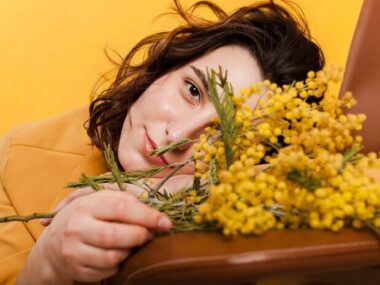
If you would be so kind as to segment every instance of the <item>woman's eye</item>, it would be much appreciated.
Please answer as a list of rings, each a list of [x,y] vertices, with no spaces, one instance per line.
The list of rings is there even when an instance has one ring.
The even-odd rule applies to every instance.
[[[186,86],[186,89],[189,95],[193,97],[199,102],[200,101],[201,93],[199,89],[196,85],[189,81],[187,81],[185,82]]]

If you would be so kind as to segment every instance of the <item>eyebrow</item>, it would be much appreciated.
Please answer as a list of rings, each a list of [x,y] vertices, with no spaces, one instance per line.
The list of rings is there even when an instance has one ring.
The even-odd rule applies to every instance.
[[[193,66],[190,66],[198,77],[202,83],[203,86],[207,93],[208,91],[208,85],[205,73],[203,71],[192,65]]]

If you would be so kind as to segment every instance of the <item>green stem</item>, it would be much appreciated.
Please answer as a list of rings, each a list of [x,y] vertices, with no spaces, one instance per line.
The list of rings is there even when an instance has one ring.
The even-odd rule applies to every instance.
[[[182,139],[156,149],[151,152],[150,155],[159,156],[165,154],[165,153],[176,149],[180,147],[181,146],[198,141],[200,140],[198,139],[190,139],[184,138],[186,139]]]
[[[83,173],[81,175],[81,179],[89,185],[93,190],[98,191],[102,190],[102,186],[98,183],[94,181],[91,177]]]
[[[110,170],[121,192],[122,191],[126,191],[126,184],[123,184],[122,181],[122,173],[118,167],[116,163],[114,155],[110,145],[105,145],[105,150],[104,155],[105,153],[105,159]]]
[[[155,197],[157,193],[164,184],[165,183],[177,172],[185,165],[189,163],[191,161],[186,161],[186,162],[178,164],[161,182],[157,185],[153,191],[150,196],[153,197]]]
[[[49,213],[33,213],[29,215],[23,216],[16,215],[4,217],[0,217],[0,223],[15,221],[27,222],[34,219],[49,218],[53,218],[56,214],[56,212],[51,212]]]

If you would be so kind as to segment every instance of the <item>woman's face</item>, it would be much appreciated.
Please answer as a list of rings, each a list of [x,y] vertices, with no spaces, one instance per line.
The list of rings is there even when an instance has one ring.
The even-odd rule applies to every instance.
[[[124,122],[121,134],[118,151],[118,158],[124,170],[135,170],[175,163],[182,162],[191,157],[193,152],[191,143],[161,156],[149,156],[150,152],[157,148],[184,138],[196,139],[210,123],[211,118],[217,115],[213,105],[210,101],[207,90],[206,68],[218,70],[220,64],[224,72],[228,71],[228,81],[232,84],[234,91],[239,92],[241,88],[246,87],[251,83],[263,80],[261,73],[255,60],[246,49],[239,46],[229,45],[217,49],[157,79],[139,98],[131,107]],[[192,168],[185,168],[182,172],[191,173]],[[250,105],[255,105],[255,99],[251,99]]]

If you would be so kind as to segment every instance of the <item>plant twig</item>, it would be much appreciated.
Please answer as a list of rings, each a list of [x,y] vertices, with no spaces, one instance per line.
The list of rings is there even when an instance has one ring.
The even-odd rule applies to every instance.
[[[122,173],[118,167],[116,163],[114,155],[110,145],[105,145],[105,149],[104,154],[106,162],[121,192],[122,191],[126,191],[126,184],[123,184]]]
[[[81,179],[89,185],[93,190],[98,191],[102,190],[102,186],[98,183],[93,180],[95,179],[93,179],[89,176],[83,173],[81,175]]]
[[[151,152],[150,155],[161,156],[159,155],[165,154],[165,153],[176,149],[182,146],[199,140],[194,140],[185,138],[180,140],[169,144],[156,149]]]
[[[227,73],[223,74],[221,67],[219,67],[219,72],[215,72],[213,69],[210,73],[207,69],[208,87],[211,101],[213,104],[220,120],[220,124],[221,128],[222,138],[224,145],[227,168],[231,165],[233,158],[233,153],[232,146],[236,138],[237,132],[237,127],[235,121],[236,109],[232,99],[233,95],[232,88],[227,81]],[[222,88],[223,92],[222,96],[219,96],[217,86],[219,86]]]
[[[18,215],[9,216],[5,217],[0,217],[0,223],[10,222],[14,221],[27,222],[34,219],[49,218],[53,218],[56,214],[56,212],[51,212],[49,213],[33,213],[29,215],[22,216]]]
[[[162,181],[161,180],[150,194],[150,197],[154,197],[160,189],[168,180],[169,179],[184,166],[190,162],[191,161],[186,161],[186,162],[178,164]]]

